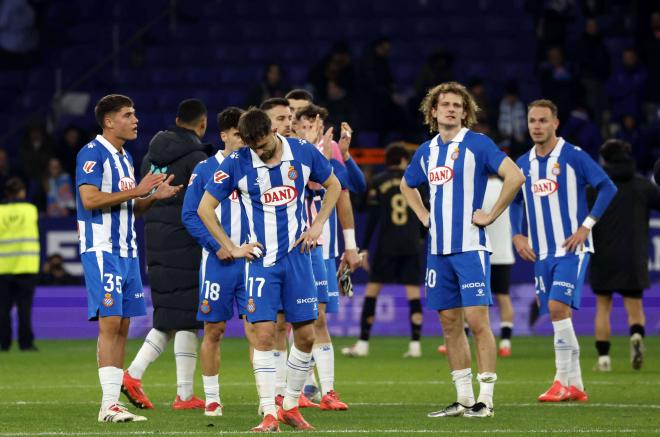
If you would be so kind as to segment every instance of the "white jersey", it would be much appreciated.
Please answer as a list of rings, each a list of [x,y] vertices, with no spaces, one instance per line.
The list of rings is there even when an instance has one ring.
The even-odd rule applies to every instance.
[[[486,231],[490,240],[492,249],[491,258],[491,264],[496,265],[512,265],[515,261],[512,245],[512,234],[508,207],[493,223],[486,228]],[[482,209],[486,212],[490,212],[500,194],[503,183],[498,177],[489,177],[487,185]]]

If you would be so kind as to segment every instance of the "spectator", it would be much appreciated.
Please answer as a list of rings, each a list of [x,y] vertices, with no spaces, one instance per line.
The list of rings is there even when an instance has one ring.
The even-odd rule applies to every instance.
[[[638,125],[637,119],[633,115],[627,114],[622,117],[621,128],[615,133],[615,138],[630,144],[632,149],[631,153],[634,158],[636,163],[641,163],[650,158],[648,155],[647,150],[644,144],[642,132]]]
[[[399,97],[396,93],[394,78],[390,65],[391,41],[386,38],[380,38],[371,43],[365,50],[360,61],[358,72],[359,107],[362,127],[367,130],[378,131],[382,141],[386,131],[405,130],[407,126],[406,122],[407,116],[403,108],[398,103]]]
[[[643,343],[645,319],[642,302],[642,291],[649,286],[648,264],[649,222],[650,210],[660,210],[660,189],[645,178],[635,173],[635,165],[631,155],[631,145],[621,140],[607,140],[600,149],[600,154],[603,159],[605,170],[617,187],[618,191],[608,208],[593,229],[594,245],[597,249],[593,255],[591,267],[590,283],[597,297],[595,328],[596,347],[599,356],[596,369],[603,371],[612,370],[609,356],[610,342],[610,316],[613,292],[619,292],[623,297],[630,329],[631,361],[633,369],[640,370],[643,359]],[[594,203],[596,193],[589,189],[588,196],[590,206]]]
[[[35,25],[35,11],[28,0],[3,0],[0,4],[0,62],[5,68],[18,69],[23,69],[29,67],[34,59],[39,42],[39,33]]]
[[[599,128],[591,118],[590,110],[584,104],[580,104],[572,110],[569,117],[560,127],[560,135],[570,143],[577,145],[588,153],[592,158],[597,159],[599,148],[603,140]]]
[[[39,278],[39,284],[41,285],[58,286],[79,284],[80,280],[72,275],[64,268],[62,256],[58,253],[49,256],[46,262],[43,264],[42,271]]]
[[[468,82],[468,90],[472,95],[480,109],[480,110],[477,114],[477,124],[472,129],[478,132],[490,135],[494,122],[494,111],[487,93],[486,87],[482,78],[480,77],[473,77]]]
[[[11,178],[19,176],[18,173],[11,166],[10,160],[7,151],[4,149],[0,149],[0,187],[4,187],[6,182]]]
[[[648,81],[645,96],[645,101],[650,105],[649,112],[652,113],[660,107],[660,84],[658,80],[660,77],[660,11],[656,11],[650,15],[650,31],[648,36],[642,43],[642,52],[648,71],[648,76],[656,79]]]
[[[73,183],[70,174],[63,171],[60,161],[56,158],[51,158],[49,162],[48,171],[48,177],[45,182],[47,195],[47,207],[46,212],[49,217],[62,217],[67,216],[75,209],[75,205],[73,191]]]
[[[354,99],[355,73],[350,50],[347,43],[343,41],[338,41],[333,46],[330,52],[309,71],[308,79],[314,88],[314,93],[320,104],[326,106],[330,114],[327,124],[339,126],[342,121],[353,120],[354,114]]]
[[[581,80],[585,93],[586,103],[593,112],[595,122],[600,125],[602,120],[603,111],[607,108],[607,96],[605,90],[605,84],[610,74],[610,58],[608,50],[604,43],[599,29],[597,20],[594,18],[586,18],[585,31],[581,38],[578,42],[575,57],[581,73]]]
[[[65,172],[71,175],[75,174],[76,157],[81,147],[88,142],[81,129],[74,125],[70,125],[63,131],[62,138],[55,151],[55,155],[60,161]]]
[[[18,317],[18,338],[19,348],[24,351],[36,351],[31,319],[34,292],[39,270],[39,260],[40,250],[37,208],[26,201],[26,189],[24,183],[18,178],[11,178],[5,183],[4,190],[7,203],[0,205],[0,351],[8,351],[12,343],[11,312],[12,307],[16,304]]]
[[[622,60],[623,64],[610,78],[607,85],[607,90],[613,119],[617,120],[622,118],[624,114],[629,114],[639,117],[641,114],[641,108],[647,80],[647,73],[645,69],[639,62],[638,55],[635,49],[631,48],[626,48],[622,54]]]
[[[255,106],[259,106],[264,100],[275,97],[284,97],[288,87],[284,82],[282,69],[280,65],[276,63],[270,63],[265,68],[261,82],[249,91],[246,100],[246,107]]]
[[[576,97],[579,95],[579,88],[578,83],[574,69],[565,62],[563,51],[559,46],[553,46],[548,49],[546,53],[546,61],[541,65],[539,73],[540,84],[543,97],[552,101],[559,107],[559,119],[563,121],[567,119],[568,111],[575,106]]]
[[[504,95],[500,103],[499,109],[498,128],[499,133],[502,139],[499,146],[507,151],[509,155],[514,161],[522,154],[526,151],[527,129],[527,112],[525,107],[519,96],[519,86],[517,81],[512,80],[505,83]]]
[[[29,180],[40,180],[46,174],[49,160],[53,155],[53,148],[52,141],[42,125],[30,125],[27,129],[19,149],[19,159],[22,166],[21,171]]]

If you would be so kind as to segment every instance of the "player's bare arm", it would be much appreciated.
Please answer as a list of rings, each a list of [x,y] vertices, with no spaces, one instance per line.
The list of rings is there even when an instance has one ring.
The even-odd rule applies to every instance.
[[[294,245],[295,247],[302,243],[300,250],[303,252],[308,251],[316,246],[316,243],[322,232],[323,226],[337,202],[341,191],[341,186],[339,181],[335,175],[331,174],[322,184],[326,191],[325,195],[322,201],[321,207],[309,229],[302,233]]]
[[[527,237],[521,234],[517,234],[512,237],[513,244],[517,252],[521,258],[527,261],[534,262],[536,261],[536,255],[530,245]]]
[[[145,213],[154,203],[155,201],[169,198],[175,196],[181,189],[183,185],[172,186],[171,183],[176,175],[170,174],[156,189],[150,196],[138,198],[134,205],[134,212],[137,218],[138,217]]]
[[[263,249],[263,247],[259,242],[246,243],[240,246],[236,246],[227,235],[222,226],[218,220],[215,210],[221,202],[208,192],[205,192],[201,200],[197,211],[200,218],[210,233],[222,247],[217,253],[221,260],[229,260],[237,258],[246,258],[251,261],[258,257],[255,253],[259,253],[255,248]],[[222,252],[222,248],[227,249]]]
[[[503,180],[503,185],[500,194],[491,211],[487,213],[478,208],[473,214],[473,223],[478,226],[484,227],[490,225],[511,203],[525,181],[525,177],[520,169],[511,159],[507,157],[502,162],[498,170],[498,174]]]
[[[409,187],[405,179],[406,178],[401,178],[400,189],[409,206],[415,213],[423,225],[428,228],[430,225],[430,213],[424,205],[419,191],[415,188]]]
[[[88,184],[80,185],[79,190],[83,206],[86,210],[103,209],[112,207],[123,203],[133,199],[148,195],[152,190],[160,185],[164,182],[166,175],[162,174],[156,174],[148,173],[135,188],[123,191],[112,193],[102,192],[98,187]]]

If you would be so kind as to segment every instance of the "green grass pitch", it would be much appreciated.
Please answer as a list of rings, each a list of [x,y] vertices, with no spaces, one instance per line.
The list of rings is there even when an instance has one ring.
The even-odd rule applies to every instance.
[[[339,353],[341,347],[352,344],[353,339],[335,339],[337,390],[351,408],[345,412],[327,412],[303,410],[306,419],[322,434],[360,435],[473,434],[496,433],[503,435],[541,433],[596,433],[646,435],[660,432],[660,363],[657,352],[660,347],[660,338],[648,338],[646,359],[641,372],[630,369],[627,338],[614,338],[612,348],[613,372],[600,374],[591,370],[596,358],[592,338],[581,337],[583,374],[590,401],[586,405],[567,403],[556,405],[540,405],[535,398],[550,385],[555,371],[551,337],[514,338],[512,357],[498,360],[498,380],[495,391],[495,417],[488,419],[451,418],[445,419],[428,419],[426,414],[454,401],[455,395],[446,359],[435,352],[438,338],[424,338],[422,359],[403,359],[402,354],[408,345],[406,338],[376,338],[372,340],[370,357],[350,360]],[[40,341],[40,353],[21,353],[15,349],[0,356],[0,435],[17,436],[48,436],[69,435],[92,436],[198,436],[241,435],[258,423],[256,390],[244,340],[229,339],[224,342],[221,375],[221,394],[225,408],[224,417],[206,419],[200,411],[172,411],[169,406],[175,395],[175,371],[172,346],[148,370],[143,380],[144,388],[156,406],[154,410],[145,412],[148,422],[119,424],[97,423],[100,392],[96,368],[94,341]],[[141,341],[130,341],[126,355],[128,364],[140,345]],[[198,364],[195,386],[196,395],[204,396]]]

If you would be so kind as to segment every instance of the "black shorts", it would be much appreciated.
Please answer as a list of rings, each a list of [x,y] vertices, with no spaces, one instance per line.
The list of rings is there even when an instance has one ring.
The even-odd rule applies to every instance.
[[[617,291],[609,290],[593,290],[594,295],[607,296],[612,297],[614,292],[619,293],[623,297],[631,298],[636,299],[641,299],[643,294],[643,290],[615,290]]]
[[[506,264],[501,264],[499,265],[491,265],[491,273],[490,280],[491,292],[494,294],[509,295],[510,275],[512,265]]]
[[[398,255],[387,254],[383,255],[376,253],[372,261],[369,282],[378,283],[412,285],[419,286],[422,281],[422,271],[420,258],[420,254]]]

